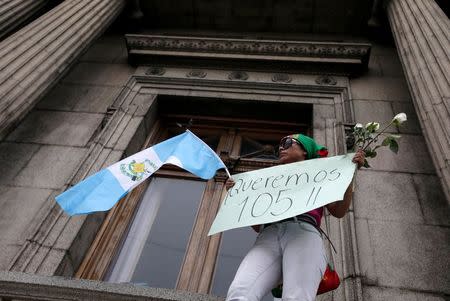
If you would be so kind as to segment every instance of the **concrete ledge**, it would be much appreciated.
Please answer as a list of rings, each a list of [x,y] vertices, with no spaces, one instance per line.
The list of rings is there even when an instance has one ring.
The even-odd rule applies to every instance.
[[[200,301],[221,301],[223,298],[207,295],[179,291],[168,289],[144,287],[128,284],[118,284],[87,280],[56,277],[51,277],[35,275],[18,272],[14,272],[0,271],[0,297],[6,299],[10,298],[24,300],[128,300],[147,300]]]

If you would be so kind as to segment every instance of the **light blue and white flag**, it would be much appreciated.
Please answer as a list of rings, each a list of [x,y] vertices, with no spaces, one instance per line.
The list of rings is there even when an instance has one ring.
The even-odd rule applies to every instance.
[[[157,170],[164,164],[172,164],[180,167],[204,179],[209,179],[213,177],[218,169],[226,168],[224,164],[213,150],[204,142],[188,130],[184,133],[164,141],[124,159],[92,175],[58,196],[56,198],[57,203],[61,206],[64,211],[70,215],[85,214],[100,211],[105,211],[111,209],[118,201],[135,187],[141,183]]]

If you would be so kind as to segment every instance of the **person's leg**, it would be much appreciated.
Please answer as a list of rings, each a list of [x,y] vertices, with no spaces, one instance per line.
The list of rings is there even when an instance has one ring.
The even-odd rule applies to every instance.
[[[226,300],[229,301],[259,301],[273,288],[277,285],[281,277],[281,250],[278,242],[277,227],[273,225],[263,230],[256,240],[255,244],[245,257],[240,265],[233,281],[229,289]]]
[[[311,301],[315,300],[318,287],[327,265],[327,261],[322,239],[319,233],[313,226],[303,222],[297,223],[287,223],[285,235],[281,238],[281,243],[283,251],[283,293],[282,297],[283,301]]]

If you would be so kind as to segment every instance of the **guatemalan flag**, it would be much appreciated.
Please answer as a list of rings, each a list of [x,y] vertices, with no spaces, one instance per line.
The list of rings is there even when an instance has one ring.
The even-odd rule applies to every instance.
[[[58,196],[56,198],[57,203],[62,207],[64,211],[70,215],[85,214],[100,211],[105,211],[111,209],[118,201],[135,187],[141,183],[163,165],[169,163],[180,167],[204,179],[209,179],[213,177],[218,169],[226,168],[224,164],[213,150],[200,139],[188,130],[185,133],[178,135],[137,153],[118,162],[111,166],[92,175]]]

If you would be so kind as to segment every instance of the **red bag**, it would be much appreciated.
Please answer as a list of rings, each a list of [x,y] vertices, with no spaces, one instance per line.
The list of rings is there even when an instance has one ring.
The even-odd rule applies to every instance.
[[[329,264],[327,264],[327,267],[325,272],[319,285],[318,292],[317,290],[317,295],[318,295],[331,291],[335,289],[340,285],[340,281],[339,276],[333,267]]]

